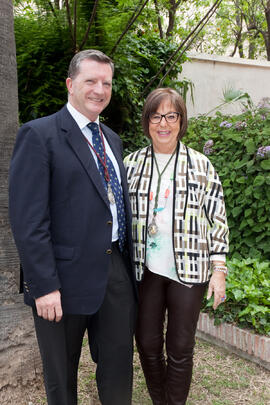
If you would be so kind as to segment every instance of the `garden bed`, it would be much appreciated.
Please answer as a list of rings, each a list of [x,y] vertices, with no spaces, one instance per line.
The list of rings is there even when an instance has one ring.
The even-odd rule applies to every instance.
[[[223,323],[219,325],[214,325],[214,319],[209,317],[209,315],[205,313],[201,313],[199,319],[197,327],[197,335],[198,337],[230,351],[244,358],[252,361],[270,370],[270,337],[256,334],[249,330],[241,329],[233,324]]]

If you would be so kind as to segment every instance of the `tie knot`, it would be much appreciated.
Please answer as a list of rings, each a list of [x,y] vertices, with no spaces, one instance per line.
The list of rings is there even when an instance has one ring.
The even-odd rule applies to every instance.
[[[91,130],[94,135],[95,133],[95,135],[99,133],[99,127],[97,123],[95,122],[91,122],[87,124],[87,127]]]

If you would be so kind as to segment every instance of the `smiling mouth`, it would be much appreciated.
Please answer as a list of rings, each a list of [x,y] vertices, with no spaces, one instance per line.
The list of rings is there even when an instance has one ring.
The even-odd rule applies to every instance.
[[[158,135],[162,137],[169,136],[170,135],[170,131],[158,131]]]
[[[101,103],[105,100],[101,99],[98,99],[88,98],[88,100],[96,103]]]

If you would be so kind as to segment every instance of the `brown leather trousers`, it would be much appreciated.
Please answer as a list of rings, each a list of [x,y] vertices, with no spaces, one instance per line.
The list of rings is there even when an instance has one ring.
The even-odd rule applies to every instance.
[[[169,279],[146,270],[143,281],[139,284],[139,309],[136,333],[136,342],[149,393],[154,405],[185,405],[191,382],[193,363],[193,351],[195,343],[195,332],[201,305],[206,285],[195,285],[191,288]],[[167,318],[166,333],[164,336],[165,315],[167,310]],[[165,360],[164,351],[166,351],[167,359]]]

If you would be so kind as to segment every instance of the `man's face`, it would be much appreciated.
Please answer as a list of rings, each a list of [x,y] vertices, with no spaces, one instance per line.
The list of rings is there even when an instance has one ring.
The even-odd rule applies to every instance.
[[[79,71],[74,79],[67,78],[66,83],[69,94],[69,101],[72,105],[76,109],[90,120],[95,121],[98,116],[110,102],[112,87],[112,70],[109,64],[102,63],[92,60],[85,59],[80,64]]]

